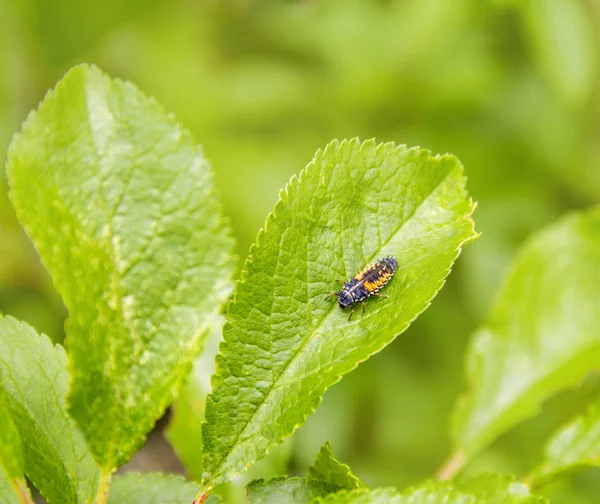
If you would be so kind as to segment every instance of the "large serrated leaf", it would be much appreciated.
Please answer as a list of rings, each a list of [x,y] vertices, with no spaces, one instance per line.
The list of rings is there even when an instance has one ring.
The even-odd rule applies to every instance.
[[[549,442],[546,449],[545,459],[542,465],[534,471],[531,479],[533,486],[540,486],[547,483],[551,479],[564,472],[571,471],[575,469],[600,465],[600,400],[589,407],[586,413],[570,422],[557,432]]]
[[[70,313],[66,326],[73,386],[69,400],[71,413],[81,427],[97,462],[109,470],[124,463],[144,441],[145,435],[172,400],[198,352],[209,320],[229,293],[232,241],[221,217],[208,164],[188,132],[180,128],[153,100],[146,97],[132,84],[110,79],[94,67],[82,66],[71,69],[29,118],[11,144],[7,169],[11,186],[11,196],[20,221],[33,241]]]
[[[54,348],[46,335],[39,336],[32,328],[9,317],[0,317],[0,385],[6,394],[7,404],[22,441],[25,472],[49,504],[91,503],[95,496],[100,474],[86,446],[82,435],[68,415],[66,409],[66,397],[69,385],[69,375],[66,368],[67,358],[63,348],[58,345]]]
[[[535,414],[542,401],[564,388],[576,385],[592,370],[600,367],[600,208],[587,213],[570,215],[536,235],[525,245],[517,257],[487,324],[475,334],[467,359],[467,371],[472,391],[457,405],[453,427],[455,442],[459,450],[469,455],[477,452],[515,424]]]
[[[274,445],[293,432],[317,407],[325,390],[360,363],[392,341],[424,309],[439,290],[463,244],[475,236],[471,216],[473,205],[466,195],[463,167],[452,155],[434,156],[422,149],[353,140],[333,143],[318,153],[305,170],[286,187],[250,253],[228,313],[212,393],[208,396],[204,429],[206,486],[223,483],[263,456]],[[377,258],[391,254],[399,261],[398,271],[384,292],[389,298],[368,300],[366,313],[356,313],[352,319],[333,302],[324,299],[336,286],[336,279],[347,278]]]
[[[313,465],[309,467],[308,474],[310,478],[324,481],[344,489],[362,488],[367,486],[356,476],[353,473],[349,466],[338,461],[333,454],[331,444],[327,441],[319,451]]]
[[[0,385],[0,502],[7,504],[18,504],[30,501],[31,497],[24,476],[24,466],[22,449],[20,436],[12,420],[5,392],[4,387]],[[3,372],[0,367],[0,374]]]

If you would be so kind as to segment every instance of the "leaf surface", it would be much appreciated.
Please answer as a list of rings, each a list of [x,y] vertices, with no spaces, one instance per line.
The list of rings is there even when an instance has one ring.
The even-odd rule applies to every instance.
[[[22,449],[20,436],[12,420],[5,394],[4,388],[0,385],[0,502],[8,504],[18,504],[23,503],[25,498],[31,499],[30,493],[25,480],[24,473],[24,467]]]
[[[535,414],[544,400],[564,388],[577,385],[590,371],[600,366],[600,208],[585,213],[569,215],[530,239],[517,256],[486,325],[475,333],[467,358],[467,372],[471,390],[457,405],[453,421],[453,432],[456,446],[468,455],[474,454],[519,422]]]
[[[11,188],[11,197],[18,216],[37,249],[69,311],[66,328],[73,385],[69,399],[70,411],[83,431],[98,464],[110,470],[126,462],[144,440],[146,434],[173,399],[199,350],[210,319],[230,292],[232,240],[220,213],[209,166],[188,132],[180,128],[168,114],[131,84],[111,79],[96,68],[83,65],[71,69],[30,116],[12,142],[7,167]]]
[[[326,482],[310,478],[298,477],[290,478],[282,477],[266,481],[261,479],[251,482],[247,487],[247,500],[248,504],[310,504],[315,498],[324,496],[332,492],[340,491],[340,487]]]
[[[544,498],[531,494],[529,488],[523,484],[516,482],[514,477],[509,475],[493,473],[487,473],[472,478],[455,481],[449,484],[459,491],[466,493],[475,497],[480,501],[486,504],[543,504],[547,502]]]
[[[66,368],[67,358],[64,349],[59,345],[54,346],[45,335],[39,336],[31,327],[12,318],[0,316],[0,385],[6,395],[6,403],[19,434],[23,449],[23,463],[26,474],[47,501],[52,504],[91,503],[95,496],[100,474],[87,448],[82,435],[68,415],[66,408],[66,397],[69,385],[69,375]],[[17,460],[13,470],[21,464]]]
[[[322,499],[315,499],[314,503],[339,504],[498,504],[542,504],[546,503],[545,499],[530,494],[528,489],[523,485],[514,482],[514,477],[496,474],[486,474],[469,480],[452,482],[428,482],[418,487],[408,489],[400,493],[393,489],[358,489],[331,494]]]
[[[581,468],[600,465],[600,402],[596,402],[589,407],[586,413],[570,422],[557,432],[549,442],[546,449],[544,462],[533,474],[532,481],[534,486],[540,486],[561,473]]]
[[[483,501],[478,502],[474,496],[465,495],[455,491],[448,487],[436,489],[420,489],[410,490],[401,494],[397,490],[389,488],[379,489],[359,489],[331,494],[322,499],[314,499],[313,504],[423,504],[484,504]]]
[[[183,477],[156,473],[143,474],[133,473],[127,473],[114,477],[109,495],[108,504],[190,504],[199,488],[197,484],[186,482]],[[219,500],[212,495],[205,504],[215,504]]]
[[[356,476],[353,473],[349,466],[338,461],[335,457],[332,451],[331,444],[327,441],[320,450],[313,464],[308,471],[309,477],[314,479],[321,480],[348,490],[367,486]]]
[[[467,196],[462,165],[452,155],[434,156],[422,149],[354,140],[332,143],[320,152],[301,174],[290,181],[252,249],[228,312],[211,392],[207,399],[204,428],[206,488],[226,482],[241,472],[296,429],[318,406],[326,389],[359,364],[391,342],[426,307],[441,287],[463,243],[475,237],[471,215],[474,206]],[[359,310],[349,322],[348,311],[341,311],[334,300],[325,301],[326,295],[336,287],[336,279],[348,279],[374,260],[391,254],[398,260],[398,272],[383,292],[389,299],[369,298],[364,315]]]

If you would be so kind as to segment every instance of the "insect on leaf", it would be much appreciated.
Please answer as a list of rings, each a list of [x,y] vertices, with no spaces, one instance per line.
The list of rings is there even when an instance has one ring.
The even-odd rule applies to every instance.
[[[426,308],[442,285],[463,244],[476,236],[470,216],[474,206],[466,194],[464,170],[454,155],[433,156],[425,149],[355,141],[333,142],[320,152],[300,175],[291,179],[253,246],[229,308],[215,374],[212,379],[212,392],[207,398],[204,432],[206,488],[225,482],[241,472],[296,429],[316,410],[326,389],[367,358],[383,348],[408,327],[411,321]],[[349,322],[348,311],[342,311],[333,300],[323,301],[336,286],[336,279],[347,279],[379,257],[395,256],[399,265],[394,277],[382,292],[389,298],[369,298],[366,304],[366,313],[357,313]]]

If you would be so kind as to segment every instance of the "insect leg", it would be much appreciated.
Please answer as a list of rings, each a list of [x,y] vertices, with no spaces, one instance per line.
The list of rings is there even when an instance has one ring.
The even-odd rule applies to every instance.
[[[386,295],[376,293],[372,293],[371,295],[387,299],[389,297]]]
[[[355,309],[353,306],[350,314],[348,318],[348,320],[349,322],[351,318],[355,310]]]
[[[366,312],[365,302],[363,300],[361,303],[362,305],[363,313],[367,313]]]
[[[328,301],[332,296],[337,295],[338,295],[338,292],[336,292],[332,291],[325,299],[325,301]]]

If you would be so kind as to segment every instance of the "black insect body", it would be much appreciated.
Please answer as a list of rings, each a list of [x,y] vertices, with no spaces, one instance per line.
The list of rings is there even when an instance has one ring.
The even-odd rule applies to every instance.
[[[388,297],[377,293],[392,279],[397,267],[397,260],[390,256],[377,261],[356,274],[356,276],[347,282],[343,281],[344,285],[340,291],[332,292],[326,299],[330,299],[333,295],[337,296],[340,308],[351,306],[352,310],[349,316],[348,320],[350,320],[354,312],[354,305],[361,302],[364,313],[365,305],[364,300],[373,295],[386,298]]]

